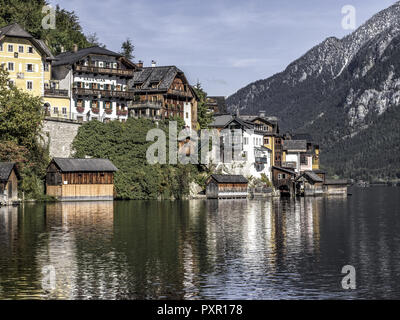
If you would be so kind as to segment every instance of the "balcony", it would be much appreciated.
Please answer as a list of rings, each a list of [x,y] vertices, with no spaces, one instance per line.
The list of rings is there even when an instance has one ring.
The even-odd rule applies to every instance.
[[[45,88],[44,91],[44,96],[64,97],[69,97],[68,90],[57,89],[49,88]]]
[[[91,96],[99,98],[115,98],[126,99],[130,100],[134,99],[134,93],[130,91],[107,90],[92,89],[78,88],[74,88],[73,91],[74,95],[83,96]]]
[[[256,157],[255,160],[256,163],[267,164],[268,162],[268,158],[266,157]]]
[[[297,163],[295,162],[282,162],[282,166],[283,168],[287,168],[296,169],[297,167]]]
[[[117,69],[100,67],[92,66],[88,66],[76,65],[75,67],[75,71],[78,72],[90,73],[97,74],[112,75],[122,77],[133,77],[134,71],[135,70]]]
[[[138,109],[162,109],[163,107],[163,103],[159,101],[133,101],[129,106],[129,108]]]
[[[169,94],[177,96],[180,96],[192,98],[192,95],[190,91],[189,92],[181,90],[176,90],[172,89],[168,91],[168,95]]]

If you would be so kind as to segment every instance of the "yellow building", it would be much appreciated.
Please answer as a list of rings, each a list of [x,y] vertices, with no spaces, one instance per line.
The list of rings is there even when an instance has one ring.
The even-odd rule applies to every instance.
[[[39,96],[44,98],[44,102],[48,108],[48,115],[52,116],[56,116],[60,115],[65,118],[69,116],[70,112],[70,101],[67,90],[58,90],[56,84],[51,82],[51,63],[54,58],[46,44],[41,40],[36,39],[16,23],[10,25],[0,28],[0,65],[9,72],[9,81],[18,88],[30,93],[35,96]]]

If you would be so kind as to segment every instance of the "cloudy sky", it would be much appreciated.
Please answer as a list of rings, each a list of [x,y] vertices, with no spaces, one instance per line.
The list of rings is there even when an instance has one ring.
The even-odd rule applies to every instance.
[[[58,4],[63,8],[76,13],[86,34],[97,33],[100,41],[113,51],[119,51],[122,43],[127,37],[131,38],[135,46],[135,61],[143,59],[145,66],[151,65],[151,60],[156,60],[158,65],[175,65],[184,71],[190,81],[193,85],[199,80],[209,95],[231,95],[242,87],[256,80],[263,79],[283,70],[290,63],[329,36],[342,37],[352,31],[342,28],[342,7],[349,4],[356,8],[356,25],[359,26],[374,14],[396,2],[392,0],[228,0],[67,0],[49,0],[52,5]]]

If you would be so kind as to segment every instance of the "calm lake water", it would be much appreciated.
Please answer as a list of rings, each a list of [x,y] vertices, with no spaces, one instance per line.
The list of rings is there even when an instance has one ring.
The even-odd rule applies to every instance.
[[[354,195],[347,198],[339,197],[220,201],[201,200],[177,202],[142,201],[87,203],[67,203],[28,205],[18,208],[0,208],[0,299],[360,299],[371,298],[400,299],[400,187],[373,187],[348,189]],[[341,288],[342,268],[347,264],[356,268],[356,290],[349,291]],[[42,290],[43,269],[47,266],[53,266],[56,273],[56,290],[49,292]]]

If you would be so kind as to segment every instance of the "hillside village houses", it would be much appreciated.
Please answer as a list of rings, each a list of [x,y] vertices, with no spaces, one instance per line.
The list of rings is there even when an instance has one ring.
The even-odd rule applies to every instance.
[[[36,39],[16,23],[0,29],[0,63],[9,73],[10,83],[27,92],[43,98],[43,107],[47,120],[67,121],[77,123],[94,120],[105,122],[116,120],[123,122],[130,117],[138,118],[145,117],[155,121],[179,117],[184,120],[186,129],[196,132],[198,128],[198,106],[199,98],[185,76],[184,72],[175,66],[157,66],[154,60],[150,67],[144,67],[142,61],[134,63],[120,54],[97,46],[80,49],[76,46],[70,52],[63,52],[55,58],[43,40]],[[319,147],[307,134],[293,135],[279,133],[278,118],[267,116],[263,110],[257,115],[227,114],[224,97],[209,97],[205,105],[213,115],[213,121],[208,128],[218,130],[220,142],[219,150],[212,151],[220,156],[212,159],[218,171],[231,175],[243,175],[244,177],[271,181],[278,190],[285,192],[295,190],[296,184],[306,188],[320,191],[320,185],[325,183],[325,175],[319,168]],[[328,190],[338,190],[333,182]]]

